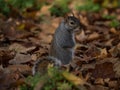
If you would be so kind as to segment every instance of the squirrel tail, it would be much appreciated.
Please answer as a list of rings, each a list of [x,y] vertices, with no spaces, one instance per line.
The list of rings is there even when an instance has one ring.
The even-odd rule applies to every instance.
[[[49,64],[53,64],[53,66],[58,67],[62,66],[61,65],[61,61],[56,58],[51,56],[49,56],[40,58],[38,60],[37,59],[33,66],[32,70],[32,74],[34,75],[36,75],[34,74],[38,72],[42,74],[46,72],[47,72],[47,68]]]

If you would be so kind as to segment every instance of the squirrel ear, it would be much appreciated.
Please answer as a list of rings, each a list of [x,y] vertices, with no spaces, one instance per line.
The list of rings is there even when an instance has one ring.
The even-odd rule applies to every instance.
[[[68,18],[68,14],[65,14],[64,17],[65,22],[67,22]]]
[[[70,13],[68,13],[68,17],[69,16],[75,17],[75,13],[74,15],[73,11],[70,11]]]
[[[80,10],[77,14],[77,17],[80,21]]]
[[[71,11],[72,16],[75,17],[74,13],[75,12]]]
[[[75,16],[75,15],[73,11],[69,11],[71,12],[66,14],[65,13],[64,18],[66,18],[70,16],[76,17]]]
[[[65,20],[68,16],[68,14],[66,14],[62,17],[64,17]]]

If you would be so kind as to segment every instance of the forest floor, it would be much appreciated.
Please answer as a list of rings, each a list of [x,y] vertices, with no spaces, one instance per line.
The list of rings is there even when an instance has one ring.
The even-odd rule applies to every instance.
[[[98,12],[91,12],[81,11],[79,14],[79,18],[80,20],[86,28],[80,32],[75,35],[76,43],[77,41],[75,48],[75,55],[74,60],[70,63],[74,63],[73,67],[69,70],[68,77],[72,79],[71,75],[73,75],[75,80],[71,82],[74,83],[81,82],[75,85],[75,87],[82,86],[85,88],[80,90],[120,90],[120,25],[116,25],[116,21],[120,21],[120,8],[115,8],[117,9],[104,9]],[[11,15],[10,17],[5,17],[2,15],[0,15],[0,86],[1,90],[20,90],[20,86],[25,83],[25,78],[29,77],[27,76],[32,76],[32,68],[34,63],[37,59],[48,55],[49,50],[52,37],[61,20],[65,18],[59,17],[51,16],[49,11],[48,10],[49,6],[43,6],[40,11],[38,11],[28,12],[25,18],[21,17],[15,17]],[[72,87],[72,89],[67,89],[70,90],[77,90]],[[78,13],[78,11],[73,10],[73,12]],[[42,15],[40,19],[39,16],[42,14]],[[23,89],[26,90],[30,90],[28,89]],[[51,90],[55,90],[57,89],[53,89]],[[38,90],[40,89],[35,89]]]

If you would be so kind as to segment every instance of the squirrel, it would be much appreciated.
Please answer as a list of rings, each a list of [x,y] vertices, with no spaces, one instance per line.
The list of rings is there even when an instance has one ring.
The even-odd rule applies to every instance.
[[[74,37],[74,32],[78,31],[83,28],[82,25],[82,24],[79,19],[74,16],[74,13],[72,16],[68,16],[63,19],[63,21],[61,21],[58,27],[55,32],[55,33],[51,42],[49,56],[44,58],[38,59],[35,63],[33,67],[33,74],[34,74],[38,71],[42,72],[41,71],[43,70],[44,71],[47,66],[50,61],[51,64],[51,61],[54,65],[55,66],[59,66],[69,64],[72,59],[73,59],[74,53],[75,40]],[[46,65],[43,65],[43,67],[42,67],[42,63]]]
[[[64,65],[69,63],[73,58],[74,54],[74,48],[75,44],[74,33],[75,32],[79,30],[80,30],[81,26],[81,24],[78,18],[77,19],[74,15],[72,16],[67,16],[60,24],[56,30],[54,35],[53,38],[53,39],[51,43],[50,52],[50,56],[52,56],[59,59],[59,61],[60,59],[63,65],[64,63]]]

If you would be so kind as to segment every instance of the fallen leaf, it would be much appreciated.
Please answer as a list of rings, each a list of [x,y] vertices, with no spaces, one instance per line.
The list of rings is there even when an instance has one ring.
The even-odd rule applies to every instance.
[[[59,18],[52,18],[51,23],[54,28],[55,29],[58,27],[60,22],[63,18],[57,17]],[[56,24],[56,22],[57,22],[57,23]],[[55,30],[54,30],[54,31],[55,31]]]
[[[35,51],[35,50],[39,48],[36,48],[38,47],[33,46],[29,47],[22,51],[21,53],[31,53]]]
[[[7,89],[11,90],[16,87],[15,84],[16,84],[16,80],[19,80],[21,78],[21,74],[17,72],[7,73],[2,72],[4,73],[0,74],[0,89],[3,90],[9,90]]]
[[[117,86],[119,86],[117,81],[109,81],[108,84],[109,87],[112,88],[116,88],[116,90],[118,90],[119,87]]]
[[[43,48],[41,48],[41,49],[33,53],[37,55],[35,57],[39,58],[43,56],[48,56],[48,50],[47,50]]]
[[[43,81],[40,80],[36,85],[34,88],[34,90],[42,90],[43,87],[46,81],[45,80]]]
[[[119,58],[120,54],[120,42],[117,46],[113,46],[109,51],[113,57],[117,57],[118,56]]]
[[[22,45],[18,43],[14,43],[9,46],[9,50],[13,50],[19,53],[22,52],[24,52],[25,49],[28,49]]]
[[[52,36],[51,35],[47,35],[44,33],[40,33],[39,36],[41,42],[44,43],[48,43],[48,45],[51,41],[52,40]]]
[[[94,78],[102,78],[104,79],[107,78],[112,78],[110,79],[115,78],[115,71],[113,69],[113,63],[109,62],[103,62],[105,63],[97,64],[96,65],[94,70],[93,68],[92,75]]]
[[[99,85],[97,84],[101,85],[104,85],[105,84],[103,78],[99,78],[95,79],[94,85],[95,84]]]
[[[15,52],[11,50],[4,49],[0,49],[0,64],[4,66],[4,67],[7,66],[8,66],[8,62],[12,59],[14,58]]]
[[[50,24],[53,23],[49,21],[48,23],[41,24],[40,27],[42,29],[42,33],[49,34],[54,34],[55,31],[57,27],[53,27],[55,26]]]
[[[95,57],[95,58],[99,56],[101,52],[99,48],[92,44],[90,45],[88,45],[88,49],[85,51],[85,55],[93,57]]]
[[[83,66],[82,64],[81,71],[85,71],[89,69],[94,69],[95,68],[95,64],[84,64]]]
[[[111,39],[106,42],[105,43],[106,46],[112,46],[112,43],[113,39]]]
[[[91,85],[91,87],[87,90],[109,90],[109,88],[101,85]]]
[[[87,39],[89,41],[94,40],[99,38],[101,36],[97,33],[95,32],[91,34],[90,34]]]
[[[6,68],[3,69],[6,70],[8,72],[13,72],[18,71],[22,73],[23,74],[27,74],[25,73],[31,74],[28,72],[31,72],[31,70],[30,66],[26,65],[10,65]]]
[[[50,9],[51,5],[45,5],[40,9],[41,10],[37,12],[36,15],[38,18],[41,14],[44,15],[50,16],[50,14],[49,7]]]
[[[30,32],[29,32],[26,30],[27,31],[23,30],[19,30],[19,29],[23,29],[25,27],[22,25],[18,30],[17,27],[18,21],[20,25],[21,23],[21,21],[11,18],[10,17],[8,21],[4,21],[3,23],[4,23],[2,27],[1,26],[2,30],[1,28],[3,35],[4,33],[4,36],[10,40],[14,40],[28,37],[32,35],[34,34]]]
[[[80,42],[84,41],[85,39],[86,41],[87,36],[85,35],[85,31],[82,30],[80,34],[78,35],[76,35],[76,40],[78,40]]]
[[[22,14],[25,18],[29,18],[34,20],[35,18],[36,20],[36,16],[37,10],[30,10],[30,8],[27,10],[25,10],[27,11]]]
[[[110,79],[111,78],[106,78],[105,80],[104,78],[104,83],[109,83]]]
[[[10,60],[9,63],[12,64],[17,64],[26,63],[30,61],[31,61],[31,57],[28,53],[27,55],[23,54],[17,53],[15,57],[13,58],[15,59]]]
[[[96,57],[103,58],[107,57],[108,53],[106,49],[106,48],[100,50],[101,52],[99,53],[101,54]]]
[[[71,73],[64,71],[62,74],[65,78],[66,79],[75,85],[83,85],[87,82],[81,77],[78,77],[74,75]]]
[[[111,32],[114,34],[117,34],[117,32],[115,28],[111,28],[110,31]]]
[[[36,59],[37,61],[37,57],[38,58],[36,54],[32,54],[31,57],[31,59],[35,61]]]
[[[114,62],[113,70],[115,71],[115,75],[118,79],[120,76],[120,59],[117,59],[119,60],[115,63]]]

